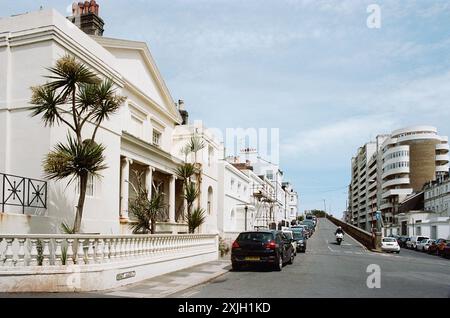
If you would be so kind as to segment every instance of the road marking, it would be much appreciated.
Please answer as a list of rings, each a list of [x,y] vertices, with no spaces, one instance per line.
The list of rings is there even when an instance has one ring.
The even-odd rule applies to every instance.
[[[327,246],[330,251],[333,252],[338,252],[334,250],[328,245],[329,246]]]

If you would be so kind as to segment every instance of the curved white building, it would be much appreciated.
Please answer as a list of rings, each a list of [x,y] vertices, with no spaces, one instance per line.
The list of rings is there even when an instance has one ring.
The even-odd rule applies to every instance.
[[[381,148],[382,153],[381,188],[382,188],[380,209],[388,226],[394,222],[393,218],[397,211],[399,205],[406,197],[414,192],[421,191],[424,185],[440,176],[449,174],[449,149],[448,138],[439,136],[435,127],[427,126],[414,126],[397,130],[392,133],[390,137],[386,139]]]

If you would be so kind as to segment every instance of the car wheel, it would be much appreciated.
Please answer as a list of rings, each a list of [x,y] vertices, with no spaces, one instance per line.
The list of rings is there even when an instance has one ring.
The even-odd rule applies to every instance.
[[[281,255],[280,255],[277,262],[274,265],[274,270],[277,271],[282,271],[283,265],[283,260]]]
[[[292,265],[293,264],[295,255],[292,253],[291,252],[291,256],[288,262],[288,264]]]
[[[241,269],[241,265],[233,262],[232,265],[232,270],[235,271],[239,271]]]

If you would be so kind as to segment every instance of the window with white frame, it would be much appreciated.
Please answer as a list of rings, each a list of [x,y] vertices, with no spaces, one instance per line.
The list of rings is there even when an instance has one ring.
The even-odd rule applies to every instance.
[[[158,130],[153,129],[153,133],[152,140],[153,145],[158,146],[158,147],[161,146],[161,136],[162,136],[161,132],[157,131]]]

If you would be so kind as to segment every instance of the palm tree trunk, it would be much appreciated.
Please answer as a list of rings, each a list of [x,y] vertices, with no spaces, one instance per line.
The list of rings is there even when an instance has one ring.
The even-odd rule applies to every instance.
[[[156,228],[155,230],[156,226],[156,218],[151,218],[150,231],[151,234],[155,234]]]
[[[80,176],[79,180],[80,182],[79,197],[76,211],[76,215],[74,223],[74,231],[75,233],[79,233],[81,228],[82,215],[83,213],[86,191],[87,184],[88,174],[89,173],[85,172]]]

